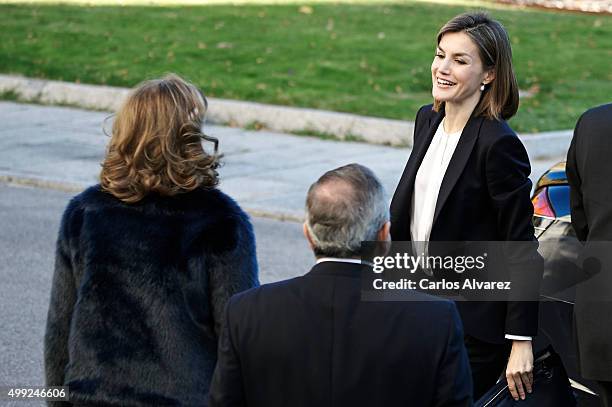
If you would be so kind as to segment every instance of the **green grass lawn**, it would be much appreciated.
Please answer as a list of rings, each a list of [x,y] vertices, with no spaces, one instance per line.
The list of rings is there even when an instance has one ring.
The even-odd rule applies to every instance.
[[[124,6],[35,3],[31,4],[0,4],[0,72],[86,83],[132,86],[141,81],[170,71],[178,73],[195,82],[210,96],[295,106],[317,108],[398,119],[413,119],[419,106],[431,102],[430,66],[434,52],[436,32],[443,23],[467,7],[404,1],[334,3],[325,1],[305,4],[229,4],[149,6],[134,4]],[[522,101],[518,115],[510,122],[517,131],[526,132],[571,128],[582,111],[591,106],[612,101],[612,17],[504,8],[497,7],[490,12],[506,26],[512,39],[516,71],[521,89],[530,90],[536,95]]]

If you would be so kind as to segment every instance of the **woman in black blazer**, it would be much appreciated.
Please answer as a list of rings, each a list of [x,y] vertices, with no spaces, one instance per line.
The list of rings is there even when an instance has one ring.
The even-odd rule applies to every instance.
[[[513,72],[509,39],[501,24],[482,13],[467,13],[453,18],[438,32],[436,53],[431,67],[434,104],[422,107],[416,116],[413,149],[391,203],[392,237],[394,241],[534,241],[534,230],[531,221],[533,210],[530,200],[530,164],[525,148],[506,122],[518,110],[518,86]],[[465,329],[465,342],[468,350],[474,383],[474,398],[478,399],[497,379],[505,366],[510,391],[516,399],[523,398],[526,392],[531,392],[533,359],[531,339],[537,332],[538,307],[536,302],[457,302]],[[538,286],[539,276],[534,272],[532,284]],[[535,251],[530,256],[538,257]]]

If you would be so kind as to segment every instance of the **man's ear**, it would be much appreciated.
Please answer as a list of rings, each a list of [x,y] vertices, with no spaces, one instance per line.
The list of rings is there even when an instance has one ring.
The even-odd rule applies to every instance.
[[[380,241],[389,241],[391,240],[390,231],[391,222],[387,221],[380,229],[378,232],[377,236],[377,240]]]
[[[303,233],[307,240],[311,249],[314,250],[314,245],[313,240],[311,236],[310,232],[307,226],[306,222],[304,222],[303,225]]]

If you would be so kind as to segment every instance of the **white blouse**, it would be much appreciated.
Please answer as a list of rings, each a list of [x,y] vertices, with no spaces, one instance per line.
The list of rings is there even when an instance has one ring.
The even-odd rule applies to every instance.
[[[416,175],[412,199],[410,229],[413,242],[425,242],[429,241],[438,196],[442,182],[450,161],[460,138],[462,130],[452,133],[447,133],[444,129],[444,118],[438,128],[430,144]]]

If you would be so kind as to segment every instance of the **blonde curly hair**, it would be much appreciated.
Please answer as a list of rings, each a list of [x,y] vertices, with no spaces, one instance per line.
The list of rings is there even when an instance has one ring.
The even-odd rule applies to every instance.
[[[204,151],[200,140],[205,137],[201,129],[207,108],[207,101],[197,87],[174,74],[168,74],[162,78],[143,82],[133,89],[117,113],[113,124],[111,138],[102,167],[100,177],[102,188],[124,202],[129,203],[138,202],[150,193],[156,193],[163,196],[170,196],[190,191],[200,187],[213,187],[218,184],[218,175],[216,171],[219,157],[216,153],[209,154]]]

